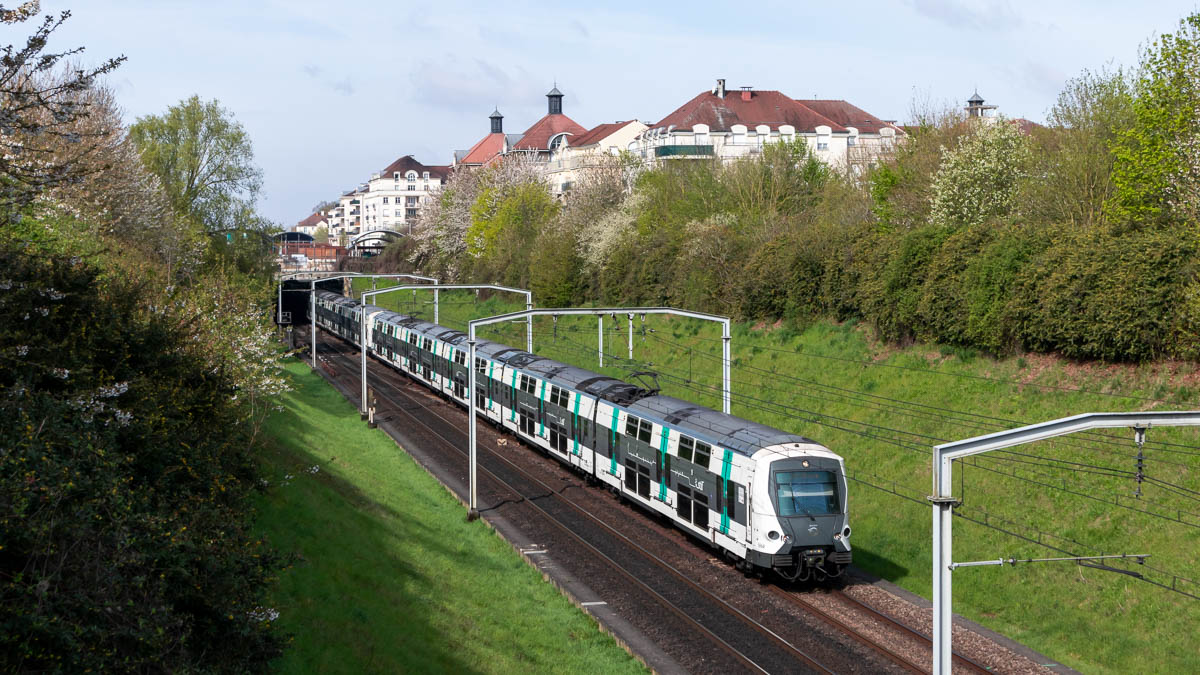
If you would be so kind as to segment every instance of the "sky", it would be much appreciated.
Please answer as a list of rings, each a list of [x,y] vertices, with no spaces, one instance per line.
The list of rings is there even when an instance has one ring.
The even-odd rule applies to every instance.
[[[724,77],[728,86],[779,90],[795,98],[843,99],[883,119],[908,121],[912,110],[963,106],[974,90],[1005,115],[1042,122],[1067,80],[1087,70],[1136,65],[1141,48],[1157,35],[1175,31],[1181,18],[1200,10],[1195,2],[1107,0],[888,0],[876,3],[732,2],[472,2],[433,0],[425,3],[286,0],[42,0],[43,11],[71,10],[72,18],[51,37],[50,51],[85,46],[84,64],[123,54],[129,59],[109,78],[129,123],[194,95],[219,101],[248,130],[265,182],[259,205],[260,214],[288,228],[311,213],[312,206],[349,190],[404,154],[430,165],[449,165],[454,150],[469,148],[489,131],[488,115],[498,105],[508,133],[520,133],[547,112],[545,95],[555,84],[564,94],[564,113],[585,127],[634,118],[653,124]],[[23,41],[30,24],[0,27],[0,45]]]

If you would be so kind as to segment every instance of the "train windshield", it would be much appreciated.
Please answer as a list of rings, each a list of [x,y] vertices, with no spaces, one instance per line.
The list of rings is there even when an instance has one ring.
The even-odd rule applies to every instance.
[[[837,494],[837,485],[835,473],[827,471],[792,471],[775,473],[777,497],[780,516],[812,515],[833,514],[839,512],[839,502]]]

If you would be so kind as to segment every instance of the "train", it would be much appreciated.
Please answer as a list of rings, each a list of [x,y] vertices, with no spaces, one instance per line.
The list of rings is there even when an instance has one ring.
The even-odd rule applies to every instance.
[[[647,511],[669,520],[679,529],[719,551],[739,569],[749,574],[773,574],[790,581],[819,581],[839,576],[852,561],[846,476],[843,458],[813,440],[665,395],[657,391],[501,344],[476,338],[476,414]],[[318,291],[307,313],[316,326],[363,350],[360,328],[364,311],[369,328],[365,348],[368,355],[462,406],[469,406],[468,336],[463,332],[326,291]]]

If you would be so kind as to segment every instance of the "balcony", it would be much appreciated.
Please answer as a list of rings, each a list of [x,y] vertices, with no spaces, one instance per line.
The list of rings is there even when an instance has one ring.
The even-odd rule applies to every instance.
[[[663,145],[654,148],[654,157],[701,157],[713,155],[713,145]]]

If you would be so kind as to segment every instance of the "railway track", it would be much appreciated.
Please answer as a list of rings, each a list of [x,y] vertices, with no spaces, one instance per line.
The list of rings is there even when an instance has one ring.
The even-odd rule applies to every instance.
[[[798,666],[809,672],[879,672],[878,665],[867,665],[859,654],[851,662],[822,660],[748,615],[574,501],[518,463],[479,444],[479,473],[537,512],[545,522],[597,560],[603,560],[613,571],[711,644],[741,669],[756,672],[796,672]],[[376,414],[377,421],[388,414],[401,417],[406,424],[419,425],[441,446],[441,453],[466,461],[465,412],[423,388],[415,388],[424,402],[412,393],[412,382],[404,375],[371,360],[377,399],[388,404]],[[894,649],[806,599],[804,594],[771,586],[770,590],[868,651],[897,672],[929,672],[928,663],[904,655],[913,652],[913,642],[922,644],[921,652],[929,654],[930,642],[928,636],[837,590],[828,593],[848,612],[856,613],[886,630],[888,645],[907,640],[908,649]],[[322,340],[317,351],[327,372],[346,387],[348,399],[357,401],[359,362],[357,349],[353,358],[346,351],[355,349],[336,340]],[[580,519],[619,543],[618,548],[642,557],[633,566],[609,543],[599,545],[579,534]],[[994,672],[956,652],[954,669],[966,672]],[[436,402],[453,413],[448,416],[429,404]],[[645,575],[646,565],[652,565],[657,573]],[[697,599],[702,599],[706,606],[697,608]],[[562,508],[574,515],[564,518]],[[548,508],[549,501],[560,508]]]
[[[904,643],[907,649],[898,649],[881,644],[881,640],[856,627],[836,614],[821,607],[813,600],[817,594],[794,592],[773,585],[772,591],[789,601],[801,604],[830,624],[861,642],[868,644],[886,654],[891,661],[910,672],[926,673],[931,671],[932,640],[928,635],[851,596],[840,589],[835,588],[819,596],[831,599],[845,611],[867,618],[878,632],[888,635],[888,645]],[[992,669],[958,652],[952,652],[953,669],[960,672],[993,673]],[[920,658],[912,657],[913,653],[920,654]]]
[[[517,499],[538,511],[546,523],[608,565],[617,574],[728,655],[740,669],[756,672],[797,672],[797,664],[805,672],[826,673],[845,672],[836,665],[830,667],[708,591],[643,547],[600,520],[510,459],[480,448],[478,472],[511,492]],[[393,389],[376,386],[376,399],[391,404],[376,414],[400,413],[408,423],[423,426],[443,442],[444,449],[466,460],[466,452],[460,443],[445,437],[444,428],[433,428],[429,418],[433,417],[453,428],[459,420],[450,420],[431,407],[420,406],[421,415],[413,412],[413,399],[404,397]],[[598,545],[584,536],[546,503],[547,497],[621,541],[617,548],[625,547],[653,564],[656,574],[639,573],[632,570],[628,560],[618,560],[611,547]],[[521,477],[529,486],[516,486],[511,478],[502,476],[494,469],[497,462],[503,464],[506,471]],[[339,353],[335,358],[349,368],[348,357]],[[699,607],[695,597],[703,598],[709,606]],[[345,369],[341,369],[343,380],[348,382]]]

